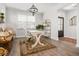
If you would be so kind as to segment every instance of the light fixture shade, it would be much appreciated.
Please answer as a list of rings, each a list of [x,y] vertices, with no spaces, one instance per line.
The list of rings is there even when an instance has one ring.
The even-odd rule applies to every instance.
[[[29,10],[32,14],[34,16],[36,13],[37,11],[38,13],[38,9],[35,7],[34,3]]]

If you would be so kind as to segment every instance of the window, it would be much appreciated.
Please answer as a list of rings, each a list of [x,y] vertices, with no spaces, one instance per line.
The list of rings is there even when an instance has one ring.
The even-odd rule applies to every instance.
[[[62,27],[63,23],[63,21],[60,17],[58,20],[58,30],[63,30],[63,25]]]
[[[18,17],[18,21],[25,22],[27,19],[26,15],[20,15],[19,13]]]
[[[33,16],[28,16],[27,22],[35,22],[35,17]]]
[[[59,15],[58,20],[58,30],[60,31],[64,31],[64,17],[60,17]]]
[[[20,21],[25,22],[23,21],[28,22],[35,22],[35,17],[34,16],[30,16],[22,15],[18,15],[18,21]]]
[[[24,15],[19,14],[18,17],[18,26],[21,28],[34,29],[35,29],[35,21],[36,21],[34,16],[30,16]]]
[[[33,16],[28,16],[28,18],[26,22],[27,22],[28,28],[28,29],[31,28],[29,29],[34,29],[35,27],[35,17]]]

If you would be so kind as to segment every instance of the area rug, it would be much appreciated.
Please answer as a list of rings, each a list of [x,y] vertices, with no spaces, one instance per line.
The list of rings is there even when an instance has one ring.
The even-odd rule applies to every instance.
[[[52,44],[48,41],[45,39],[41,39],[41,42],[45,45],[43,46],[38,44],[36,47],[32,48],[31,47],[34,42],[32,41],[28,42],[30,41],[23,40],[25,41],[20,41],[20,52],[21,56],[25,56],[28,55],[39,52],[49,49],[57,47],[56,46]]]

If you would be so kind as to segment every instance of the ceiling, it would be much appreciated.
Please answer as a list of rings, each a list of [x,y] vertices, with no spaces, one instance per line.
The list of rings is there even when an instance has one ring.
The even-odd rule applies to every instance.
[[[31,4],[36,4],[34,5],[38,8],[39,12],[43,12],[47,10],[48,9],[52,8],[55,9],[56,8],[61,10],[61,9],[65,10],[66,9],[62,9],[65,7],[72,4],[73,3],[5,3],[6,7],[16,8],[17,9],[26,11],[27,10],[33,5]]]
[[[48,8],[52,8],[50,7],[55,8],[61,8],[65,6],[66,5],[68,5],[68,3],[34,3],[35,5],[38,9],[41,13],[42,12]],[[6,3],[4,4],[8,7],[17,8],[15,9],[25,10],[29,9],[32,5],[33,3]]]

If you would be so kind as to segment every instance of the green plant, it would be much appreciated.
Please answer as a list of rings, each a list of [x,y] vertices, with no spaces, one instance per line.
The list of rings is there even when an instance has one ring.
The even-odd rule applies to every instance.
[[[44,25],[38,24],[36,27],[37,30],[44,30]]]
[[[0,15],[4,15],[4,13],[0,13]]]
[[[4,19],[4,13],[0,13],[0,18],[3,19]]]

